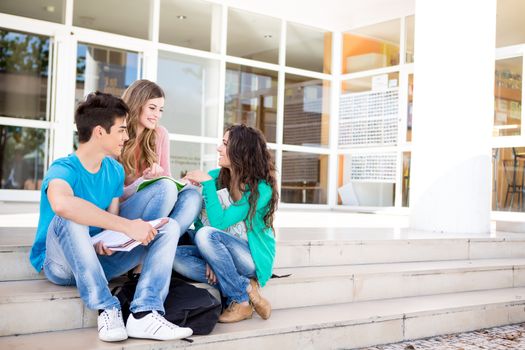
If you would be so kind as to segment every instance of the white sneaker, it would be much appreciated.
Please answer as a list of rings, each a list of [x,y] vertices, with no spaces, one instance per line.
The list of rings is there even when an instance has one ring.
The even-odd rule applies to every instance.
[[[152,312],[140,319],[135,319],[132,313],[129,316],[126,325],[127,333],[129,337],[159,340],[169,340],[180,339],[190,337],[193,333],[192,328],[180,327],[168,321],[156,311],[152,311]]]
[[[97,323],[98,325],[99,339],[107,342],[120,341],[127,339],[128,337],[124,324],[122,315],[121,310],[114,308],[112,309],[105,310],[98,316]]]

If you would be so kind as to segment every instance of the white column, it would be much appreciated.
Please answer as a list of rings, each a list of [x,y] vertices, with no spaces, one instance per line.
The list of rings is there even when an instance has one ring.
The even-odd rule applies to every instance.
[[[460,233],[488,233],[490,228],[491,182],[491,133],[493,113],[494,87],[496,0],[416,0],[415,27],[414,101],[413,140],[410,187],[410,224],[412,228],[437,232]]]

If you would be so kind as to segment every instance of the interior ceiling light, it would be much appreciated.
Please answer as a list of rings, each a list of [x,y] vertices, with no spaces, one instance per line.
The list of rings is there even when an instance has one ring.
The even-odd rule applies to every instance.
[[[44,7],[45,11],[52,13],[56,12],[55,11],[55,7],[51,5],[48,5]]]
[[[264,35],[264,39],[265,38],[269,39],[273,37],[272,36],[271,34],[268,34]]]
[[[188,17],[184,15],[179,15],[178,14],[177,19],[184,20]]]

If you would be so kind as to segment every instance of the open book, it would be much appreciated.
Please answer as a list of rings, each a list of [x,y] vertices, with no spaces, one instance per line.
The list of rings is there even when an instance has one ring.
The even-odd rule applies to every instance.
[[[102,241],[105,246],[111,250],[116,251],[130,251],[142,243],[131,238],[125,234],[121,232],[109,230],[104,230],[91,238],[93,246],[94,245],[99,242]],[[154,220],[147,222],[151,225],[156,229],[158,229],[165,225],[168,221],[168,218],[162,218]]]
[[[235,224],[228,227],[225,231],[234,235],[242,239],[247,240],[247,229],[246,225],[244,221],[240,221]],[[216,192],[220,203],[223,209],[227,209],[231,204],[232,206],[233,201],[231,197],[227,188],[224,188],[217,191]],[[205,226],[211,226],[203,202],[203,207],[200,216],[201,223]]]
[[[146,180],[140,183],[137,188],[137,192],[143,189],[159,180],[163,179],[167,179],[172,181],[176,184],[177,188],[178,192],[179,191],[186,186],[186,183],[180,181],[168,176],[162,176],[160,177]]]

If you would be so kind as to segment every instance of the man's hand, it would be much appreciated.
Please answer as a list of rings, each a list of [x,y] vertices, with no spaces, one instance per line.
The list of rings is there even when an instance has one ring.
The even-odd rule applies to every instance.
[[[115,252],[110,249],[106,247],[103,243],[104,242],[98,241],[94,246],[94,248],[97,254],[100,255],[104,255],[109,256],[113,254]]]
[[[141,219],[137,219],[135,220],[131,220],[129,224],[129,228],[125,232],[129,237],[136,240],[140,242],[144,245],[148,245],[155,237],[157,233],[157,230],[151,226],[148,222],[146,222]]]
[[[164,171],[164,170],[159,164],[155,163],[154,162],[152,166],[147,168],[144,170],[142,175],[144,179],[151,179],[159,177],[163,175]]]

